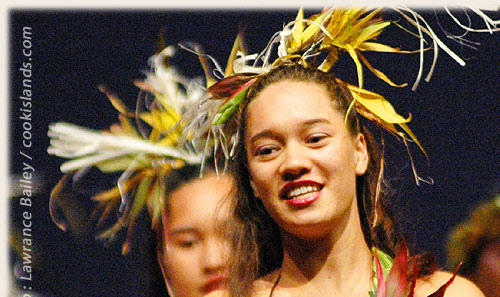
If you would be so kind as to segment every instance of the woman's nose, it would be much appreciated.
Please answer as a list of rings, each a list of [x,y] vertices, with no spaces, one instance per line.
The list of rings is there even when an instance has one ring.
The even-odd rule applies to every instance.
[[[296,179],[301,176],[307,173],[311,170],[311,161],[308,157],[307,148],[302,146],[298,143],[289,143],[284,147],[284,151],[281,157],[283,158],[280,168],[280,173],[284,180],[291,180]]]
[[[204,251],[203,255],[201,256],[202,268],[205,273],[211,273],[220,272],[225,270],[227,262],[229,250],[226,244],[220,240],[207,240],[205,244]]]

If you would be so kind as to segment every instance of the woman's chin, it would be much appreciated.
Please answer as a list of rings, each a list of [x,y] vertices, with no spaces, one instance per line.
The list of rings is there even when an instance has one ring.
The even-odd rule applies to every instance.
[[[286,232],[296,237],[306,239],[315,239],[323,237],[327,235],[330,231],[331,224],[328,224],[328,222],[319,220],[316,217],[311,219],[304,219],[295,221],[287,227],[285,229]]]

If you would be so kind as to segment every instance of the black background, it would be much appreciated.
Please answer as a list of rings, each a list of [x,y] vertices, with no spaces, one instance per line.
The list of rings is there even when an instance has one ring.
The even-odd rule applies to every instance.
[[[243,28],[248,51],[253,54],[262,50],[272,34],[295,17],[296,9],[272,10],[238,10],[230,8],[222,10],[136,10],[132,11],[90,10],[11,10],[10,15],[10,152],[10,174],[19,174],[22,168],[17,153],[21,147],[21,132],[19,93],[21,89],[20,62],[22,26],[32,26],[33,48],[33,110],[34,166],[42,180],[34,201],[35,273],[33,287],[47,296],[150,296],[159,282],[151,276],[159,274],[152,264],[147,238],[139,238],[140,245],[127,256],[120,256],[120,242],[107,247],[94,240],[83,240],[57,229],[48,216],[48,203],[50,190],[62,175],[59,170],[62,160],[45,153],[50,141],[46,135],[49,123],[63,121],[102,130],[117,121],[117,113],[103,94],[97,89],[97,85],[105,84],[133,109],[138,89],[131,82],[144,77],[142,71],[147,69],[147,59],[155,53],[158,37],[161,31],[169,45],[185,41],[196,41],[224,67],[238,29]],[[479,201],[488,197],[497,188],[500,175],[500,105],[499,101],[500,34],[471,34],[466,37],[479,43],[477,50],[470,49],[448,39],[436,29],[445,42],[467,62],[463,68],[441,50],[434,75],[429,83],[422,81],[415,93],[408,88],[394,89],[379,81],[366,70],[365,87],[381,93],[388,98],[402,115],[414,115],[410,126],[426,149],[430,159],[429,167],[416,145],[410,145],[420,174],[434,178],[434,185],[415,184],[405,146],[387,135],[387,174],[402,223],[414,244],[414,250],[429,250],[437,255],[440,263],[444,264],[444,244],[446,235]],[[411,86],[418,70],[418,55],[367,54],[371,64],[399,83],[406,82]],[[203,74],[195,55],[180,51],[173,61],[181,73],[190,77]],[[386,43],[406,49],[416,49],[418,44],[415,39],[395,29],[379,37]],[[346,56],[336,68],[339,77],[356,84],[354,63]],[[11,202],[11,228],[19,226],[20,210],[14,198]],[[439,24],[446,28],[454,27],[447,16],[438,11]],[[435,28],[439,28],[433,10],[429,9],[422,12]],[[432,52],[427,52],[425,66],[429,68]],[[496,12],[493,17],[500,18]]]

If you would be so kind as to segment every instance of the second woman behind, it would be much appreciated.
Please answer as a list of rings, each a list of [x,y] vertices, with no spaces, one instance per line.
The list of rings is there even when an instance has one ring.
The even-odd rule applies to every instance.
[[[234,181],[232,175],[218,175],[212,170],[205,171],[200,179],[200,166],[187,166],[174,170],[165,177],[166,199],[164,204],[163,219],[164,224],[160,239],[161,245],[157,248],[159,260],[169,292],[172,297],[201,297],[222,288],[228,276],[228,264],[230,249],[230,245],[224,233],[224,229],[229,218],[229,201],[234,198],[232,189]]]

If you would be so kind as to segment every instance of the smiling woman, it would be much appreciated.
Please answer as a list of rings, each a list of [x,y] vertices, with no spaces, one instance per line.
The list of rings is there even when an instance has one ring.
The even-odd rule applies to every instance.
[[[360,122],[354,109],[347,111],[353,99],[343,86],[330,74],[296,65],[283,65],[275,68],[256,82],[241,110],[240,136],[244,145],[240,146],[235,164],[240,192],[235,204],[234,248],[243,241],[247,247],[234,250],[230,296],[367,296],[367,291],[376,296],[389,296],[379,288],[391,285],[391,277],[385,282],[378,270],[380,254],[396,257],[395,263],[402,261],[397,290],[404,295],[413,286],[415,296],[427,296],[435,292],[448,280],[454,280],[445,296],[483,296],[477,288],[463,278],[454,278],[451,274],[439,271],[423,256],[416,255],[407,260],[402,235],[395,231],[394,219],[385,207],[385,198],[377,191],[380,160],[371,137]]]
[[[211,133],[221,145],[221,153],[233,161],[238,187],[238,198],[234,200],[231,233],[233,244],[228,297],[313,296],[396,297],[484,296],[469,280],[438,270],[433,257],[426,253],[409,255],[406,244],[384,193],[384,157],[361,117],[369,120],[400,138],[406,145],[409,138],[426,153],[407,124],[411,119],[401,117],[383,96],[363,88],[363,63],[379,78],[392,86],[397,86],[385,74],[373,68],[363,55],[363,51],[402,52],[373,40],[390,24],[378,16],[379,10],[331,8],[305,19],[300,9],[296,19],[273,36],[268,45],[260,54],[246,56],[238,36],[229,60],[224,78],[209,86],[210,99],[221,99],[219,105],[210,100],[196,108],[201,116],[189,117],[186,121]],[[358,84],[354,86],[339,79],[330,71],[344,50],[356,64]],[[460,63],[460,59],[433,35],[432,40]],[[279,44],[276,59],[271,61],[273,43]],[[413,167],[417,184],[423,180]],[[428,31],[416,22],[410,22],[420,30]],[[252,65],[244,64],[255,59]],[[213,296],[224,295],[218,291]]]
[[[247,109],[244,135],[250,180],[255,196],[262,199],[263,204],[274,220],[289,233],[303,238],[315,236],[330,230],[342,216],[347,216],[351,208],[355,209],[355,181],[357,175],[361,175],[366,171],[368,158],[365,140],[362,134],[353,134],[345,128],[343,113],[333,109],[327,91],[319,85],[300,79],[290,78],[270,85],[253,98]],[[318,199],[322,196],[331,196],[330,200]]]
[[[37,56],[53,67],[39,67],[48,79],[40,97],[61,98],[38,103],[60,111],[38,120],[54,122],[62,119],[78,122],[84,118],[95,127],[108,127],[102,97],[79,89],[105,82],[113,86],[111,74],[119,73],[124,81],[138,74],[133,52],[144,54],[151,44],[145,38],[164,25],[168,41],[195,40],[204,45],[204,51],[219,59],[231,45],[222,36],[236,36],[237,24],[246,24],[245,37],[249,49],[277,30],[264,50],[256,55],[248,54],[239,35],[225,69],[208,69],[207,74],[218,76],[204,82],[190,83],[168,68],[135,83],[147,97],[136,105],[144,109],[130,112],[112,92],[105,92],[120,113],[120,122],[103,132],[77,129],[72,125],[50,125],[53,154],[70,159],[62,168],[72,172],[93,166],[120,178],[119,183],[89,203],[109,215],[103,222],[116,224],[99,226],[99,239],[125,238],[123,252],[134,251],[130,235],[140,227],[136,222],[143,214],[152,220],[151,227],[162,235],[156,250],[172,295],[211,294],[226,280],[231,296],[332,296],[409,297],[415,270],[418,278],[413,296],[426,296],[450,280],[451,274],[434,269],[433,262],[424,255],[408,255],[392,211],[412,225],[419,240],[411,248],[439,250],[439,235],[472,199],[465,194],[482,178],[495,170],[496,163],[490,161],[497,149],[492,111],[495,83],[494,78],[496,59],[474,67],[475,58],[467,60],[468,67],[458,70],[457,55],[447,56],[442,43],[424,38],[429,31],[421,16],[401,8],[405,15],[393,22],[385,19],[387,9],[329,8],[306,19],[301,9],[296,19],[282,27],[284,18],[294,18],[291,11],[138,12],[67,14],[67,22],[61,22],[60,12],[37,23],[37,32],[81,32],[77,34],[62,34],[60,39],[43,38]],[[442,57],[434,70],[434,84],[426,84],[416,93],[408,92],[408,99],[418,97],[423,100],[395,100],[398,110],[412,110],[420,139],[430,154],[433,170],[442,165],[443,171],[429,174],[436,179],[436,187],[417,187],[401,175],[412,175],[405,149],[388,160],[405,163],[396,169],[396,178],[404,183],[402,208],[409,205],[414,215],[389,207],[400,203],[385,196],[384,186],[394,176],[384,174],[384,159],[365,126],[366,118],[398,137],[402,144],[411,139],[415,148],[420,144],[408,128],[409,118],[400,117],[384,97],[366,89],[378,86],[363,78],[363,70],[381,84],[387,98],[404,98],[406,88],[386,88],[408,80],[402,74],[393,82],[379,70],[392,74],[399,71],[412,76],[419,63],[399,63],[406,55],[373,52],[395,52],[415,49],[408,39],[431,47],[422,52],[418,82],[429,64],[428,54],[439,48]],[[136,283],[146,283],[139,277],[145,271],[126,264],[122,266],[135,273],[128,276],[124,268],[110,271],[107,256],[96,258],[103,268],[100,272],[86,256],[76,257],[55,237],[46,237],[45,241],[58,243],[61,259],[73,258],[78,268],[92,268],[91,279],[82,280],[77,276],[83,269],[71,269],[61,272],[59,267],[74,267],[51,260],[54,273],[38,273],[48,277],[39,282],[59,287],[50,275],[63,279],[57,295],[117,296],[149,294],[142,290],[128,289]],[[175,167],[201,162],[199,151],[191,151],[194,145],[210,149],[215,143],[217,158],[225,155],[238,171],[238,200],[226,224],[226,209],[211,192],[213,184],[225,192],[225,182],[215,182],[211,171],[205,173],[206,178],[181,182],[173,191],[158,178],[176,172]],[[200,91],[205,84],[209,93],[194,109],[194,121],[182,114],[187,106],[168,108],[172,95],[198,102],[193,90]],[[475,288],[461,278],[456,277],[444,296],[480,296]],[[409,15],[422,25],[400,41],[391,24],[404,25]],[[53,207],[54,218],[62,229],[74,231],[78,224],[64,224],[63,217],[77,223],[77,212],[61,212]],[[223,262],[227,243],[219,237],[231,230],[233,253],[230,265]],[[187,147],[178,146],[180,128],[193,127]],[[201,71],[193,62],[181,70]],[[40,170],[55,159],[38,160]],[[87,28],[103,33],[103,39],[93,40],[94,33]],[[206,54],[191,48],[205,62],[209,61]],[[11,114],[13,123],[19,114],[16,107]],[[194,278],[187,285],[184,281],[188,272]],[[469,104],[474,97],[481,98],[481,104]],[[210,128],[198,125],[198,119],[208,122]],[[389,36],[377,35],[388,26]],[[499,22],[486,22],[494,31]],[[395,48],[381,44],[384,40],[392,42]],[[486,38],[476,56],[482,56]],[[348,63],[335,63],[347,56]],[[125,74],[126,68],[133,68],[133,74]],[[163,62],[159,55],[150,61]],[[66,30],[54,30],[57,23]],[[215,230],[222,225],[226,230],[222,232]],[[440,13],[438,22],[447,16]],[[231,129],[236,133],[220,134]]]

